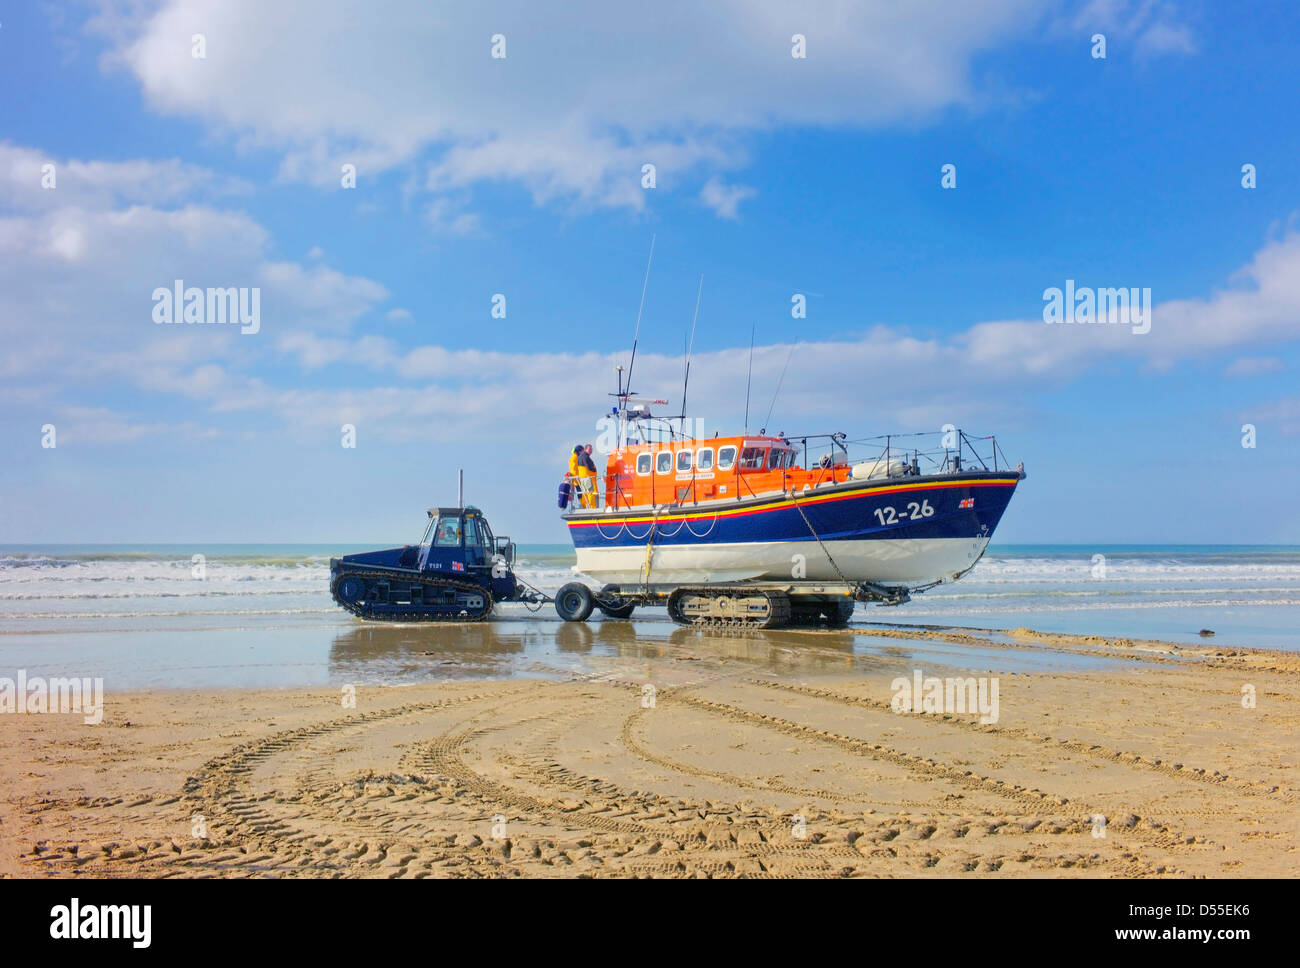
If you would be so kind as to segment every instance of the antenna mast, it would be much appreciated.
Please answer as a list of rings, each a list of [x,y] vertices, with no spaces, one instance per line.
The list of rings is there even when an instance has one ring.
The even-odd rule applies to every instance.
[[[685,439],[684,424],[687,414],[686,407],[690,365],[702,292],[703,274],[701,274],[697,293],[697,298],[692,325],[689,345],[686,356],[681,420],[683,425],[682,430],[683,437]]]
[[[776,387],[765,423],[764,429],[770,425],[770,419],[783,382],[784,376],[794,349],[794,345],[792,343]]]
[[[748,418],[750,399],[750,390],[752,374],[752,364],[754,341],[754,337],[756,324],[752,324],[751,329],[751,343],[749,357],[749,365],[747,375],[747,386],[745,416],[745,434],[748,435]]]
[[[631,394],[631,386],[632,372],[634,365],[644,304],[653,255],[656,236],[652,234],[652,238],[643,285],[640,303],[638,311],[631,358],[628,366],[627,393]],[[624,408],[624,402],[620,400],[620,408]]]

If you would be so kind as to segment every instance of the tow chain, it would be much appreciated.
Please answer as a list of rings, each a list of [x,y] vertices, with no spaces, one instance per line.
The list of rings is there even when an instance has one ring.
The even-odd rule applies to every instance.
[[[791,499],[813,536],[842,582],[856,594],[857,586],[846,579],[820,537],[815,530],[804,512],[800,503],[793,490],[791,490]]]

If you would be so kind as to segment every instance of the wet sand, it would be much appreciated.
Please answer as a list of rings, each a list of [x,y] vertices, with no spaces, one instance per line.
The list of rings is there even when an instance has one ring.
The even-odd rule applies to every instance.
[[[485,679],[470,641],[428,651],[409,628],[357,627],[332,660],[341,674],[379,662],[414,663],[441,681],[399,686],[355,685],[356,708],[342,708],[342,686],[261,690],[217,689],[109,693],[101,725],[88,726],[76,715],[0,716],[0,876],[141,877],[879,876],[1294,876],[1300,872],[1300,743],[1300,655],[1043,633],[912,626],[856,626],[852,632],[710,633],[680,630],[647,639],[629,622],[560,628],[560,651],[584,654],[581,673],[556,662]],[[981,724],[979,713],[896,714],[893,681],[923,675],[996,677],[998,721]],[[1254,687],[1255,709],[1242,706],[1246,686]],[[591,654],[593,640],[616,646]]]

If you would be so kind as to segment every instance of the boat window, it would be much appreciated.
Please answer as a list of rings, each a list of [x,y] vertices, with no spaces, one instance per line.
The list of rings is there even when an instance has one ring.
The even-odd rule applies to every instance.
[[[740,462],[740,468],[744,470],[762,470],[766,453],[766,448],[756,447],[745,447],[741,453]]]
[[[461,543],[461,519],[457,517],[440,518],[435,538],[435,547],[459,547]]]
[[[656,463],[656,469],[657,473],[662,474],[671,473],[673,466],[673,453],[669,450],[663,450],[658,453]]]
[[[773,449],[770,464],[770,469],[780,469],[793,466],[793,461],[794,451],[783,449]]]
[[[723,471],[731,469],[735,461],[737,450],[735,445],[730,445],[719,448],[717,466],[718,470]]]
[[[651,473],[653,462],[653,456],[649,453],[642,453],[638,455],[636,463],[636,473],[639,475],[647,475]]]
[[[698,452],[696,465],[698,471],[707,472],[713,470],[713,450],[710,448],[704,448]]]
[[[691,471],[693,452],[690,450],[682,450],[677,453],[676,462],[676,468],[679,473],[685,473]]]

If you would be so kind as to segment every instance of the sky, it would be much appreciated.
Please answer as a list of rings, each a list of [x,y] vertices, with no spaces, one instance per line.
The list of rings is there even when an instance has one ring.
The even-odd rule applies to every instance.
[[[684,351],[702,279],[688,408],[709,432],[740,433],[753,334],[752,407],[775,432],[868,435],[961,429],[989,435],[1028,473],[996,535],[996,543],[1300,544],[1300,5],[1142,0],[915,2],[572,4],[208,0],[0,3],[0,444],[0,543],[414,542],[427,506],[454,503],[458,468],[497,532],[525,542],[565,542],[554,494],[573,444],[596,441],[619,365],[628,363],[652,240],[634,388],[680,407]],[[174,282],[258,292],[256,326],[156,322]],[[1075,288],[1151,290],[1147,319],[1119,310],[1109,322],[1047,323],[1045,292]]]

